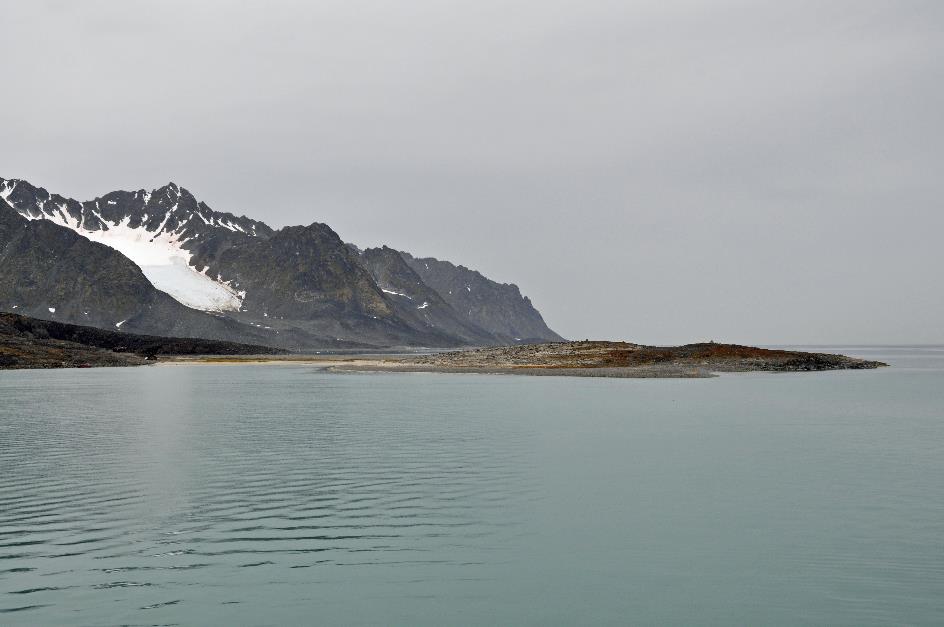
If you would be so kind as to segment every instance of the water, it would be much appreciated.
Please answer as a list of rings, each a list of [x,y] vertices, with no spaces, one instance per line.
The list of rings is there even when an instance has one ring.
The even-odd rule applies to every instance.
[[[944,348],[844,349],[897,364],[895,368],[860,372],[731,375],[711,380],[610,380],[434,374],[325,374],[304,366],[162,366],[149,368],[0,372],[0,625],[562,624],[944,624]]]

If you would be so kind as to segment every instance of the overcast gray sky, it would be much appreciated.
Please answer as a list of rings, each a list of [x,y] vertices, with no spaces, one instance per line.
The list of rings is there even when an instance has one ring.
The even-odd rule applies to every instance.
[[[2,77],[0,177],[21,177],[65,195],[85,200],[114,189],[153,188],[173,179],[216,209],[248,215],[276,226],[322,221],[356,244],[390,246],[463,263],[499,281],[516,282],[562,335],[667,343],[708,339],[755,343],[944,343],[944,153],[944,3],[938,0],[640,1],[549,0],[230,2],[1,0],[0,73]]]

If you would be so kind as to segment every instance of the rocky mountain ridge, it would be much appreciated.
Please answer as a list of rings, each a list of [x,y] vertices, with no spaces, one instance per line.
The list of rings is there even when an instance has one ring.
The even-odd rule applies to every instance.
[[[16,308],[31,315],[104,328],[124,327],[139,332],[250,342],[293,349],[360,347],[492,345],[538,339],[560,340],[516,286],[499,284],[461,266],[435,260],[419,260],[388,247],[361,251],[347,244],[328,226],[318,223],[275,230],[255,219],[213,210],[175,182],[151,191],[114,191],[84,203],[52,193],[21,179],[0,179],[0,213],[10,228],[0,234],[0,253],[4,262],[0,283],[0,310]],[[465,286],[466,295],[452,295],[454,285]],[[54,260],[58,271],[49,274]]]
[[[498,283],[487,278],[477,271],[436,258],[416,258],[408,253],[400,252],[401,257],[417,274],[424,283],[441,295],[445,302],[474,325],[489,329],[492,334],[499,339],[499,344],[524,344],[545,341],[560,341],[564,339],[549,329],[541,316],[528,297],[522,295],[517,285]]]

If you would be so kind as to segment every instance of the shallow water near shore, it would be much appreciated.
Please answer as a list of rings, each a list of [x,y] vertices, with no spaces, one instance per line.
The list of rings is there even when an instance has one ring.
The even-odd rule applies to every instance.
[[[869,371],[724,375],[715,379],[604,379],[432,374],[335,374],[304,365],[181,365],[146,368],[0,372],[0,625],[559,624],[941,624],[944,620],[944,347],[843,347],[836,352],[889,362],[893,367]]]

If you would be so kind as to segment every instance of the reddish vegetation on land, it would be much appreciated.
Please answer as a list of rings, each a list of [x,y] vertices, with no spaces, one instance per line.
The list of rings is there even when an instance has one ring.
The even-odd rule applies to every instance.
[[[485,371],[586,370],[605,369],[613,371],[601,376],[624,376],[633,375],[629,371],[650,373],[646,376],[658,376],[660,372],[668,376],[702,376],[711,372],[773,371],[806,371],[877,368],[886,364],[838,355],[759,348],[710,342],[673,347],[648,346],[622,342],[592,341],[579,341],[492,348],[444,353],[404,361],[412,366]]]

